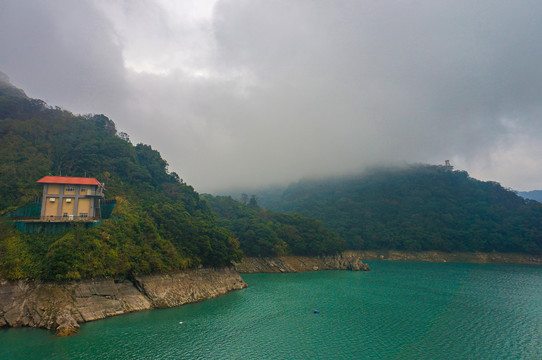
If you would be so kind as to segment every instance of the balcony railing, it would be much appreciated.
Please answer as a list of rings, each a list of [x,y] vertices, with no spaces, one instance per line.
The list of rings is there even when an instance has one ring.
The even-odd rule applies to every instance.
[[[38,222],[70,222],[74,221],[85,222],[93,222],[102,220],[98,217],[80,216],[20,216],[18,217],[14,217],[6,218],[10,221]]]
[[[80,195],[83,196],[100,197],[104,197],[104,195],[103,191],[99,190],[92,190],[88,189],[90,190],[86,190],[86,192],[81,192]]]
[[[42,221],[96,221],[100,220],[99,218],[86,216],[76,216],[70,215],[68,216],[48,216],[40,217],[41,222]]]

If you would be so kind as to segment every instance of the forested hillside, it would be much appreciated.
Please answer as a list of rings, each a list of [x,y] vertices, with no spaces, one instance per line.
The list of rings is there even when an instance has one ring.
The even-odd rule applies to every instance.
[[[347,241],[347,247],[351,249],[402,249],[406,250],[483,251],[542,253],[542,204],[521,198],[511,191],[494,182],[484,182],[471,178],[465,171],[450,171],[440,166],[419,165],[402,168],[373,170],[362,175],[301,182],[291,185],[278,197],[262,197],[261,205],[275,211],[300,214],[321,220],[328,229],[336,232]]]
[[[203,196],[217,216],[220,225],[232,231],[239,240],[241,248],[246,255],[251,256],[313,255],[326,255],[335,254],[343,250],[345,246],[345,241],[334,233],[325,229],[320,221],[304,217],[298,214],[288,215],[266,210],[259,206],[255,197],[239,202],[228,196],[215,196],[204,194]]]
[[[6,219],[0,223],[0,279],[33,278],[59,280],[167,271],[198,266],[221,266],[229,264],[232,259],[239,259],[242,253],[233,234],[218,224],[212,211],[191,186],[184,183],[177,174],[168,171],[168,164],[152,146],[142,144],[132,145],[127,135],[116,131],[115,124],[104,115],[77,116],[59,108],[52,108],[40,100],[28,98],[24,92],[0,80],[0,215],[31,202],[41,195],[42,187],[35,182],[46,175],[91,176],[106,184],[106,199],[118,199],[112,218],[91,229],[76,225],[70,231],[52,235],[23,233],[14,229]]]

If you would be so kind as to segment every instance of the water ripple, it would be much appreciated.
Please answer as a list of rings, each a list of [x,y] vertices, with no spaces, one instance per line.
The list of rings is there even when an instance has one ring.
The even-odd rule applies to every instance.
[[[32,329],[12,329],[0,331],[0,358],[9,359],[307,359],[541,359],[542,353],[542,269],[535,267],[499,265],[450,264],[374,262],[372,272],[321,272],[297,274],[253,274],[244,276],[250,287],[219,298],[174,309],[147,311],[84,324],[80,334],[69,338],[56,338],[44,331]]]

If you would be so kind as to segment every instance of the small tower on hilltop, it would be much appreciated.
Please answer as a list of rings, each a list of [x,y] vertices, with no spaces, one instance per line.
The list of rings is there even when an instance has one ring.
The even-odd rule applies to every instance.
[[[450,171],[454,170],[453,169],[453,166],[451,165],[450,160],[445,160],[445,162],[444,169]]]

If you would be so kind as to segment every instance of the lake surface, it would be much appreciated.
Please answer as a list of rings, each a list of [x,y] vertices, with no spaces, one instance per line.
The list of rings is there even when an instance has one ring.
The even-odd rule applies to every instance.
[[[526,266],[400,262],[369,262],[372,272],[333,271],[290,274],[248,274],[242,275],[250,287],[212,300],[171,309],[146,311],[83,324],[80,334],[66,338],[56,338],[49,332],[37,329],[14,329],[0,330],[0,359],[304,359],[542,359],[542,268]]]

